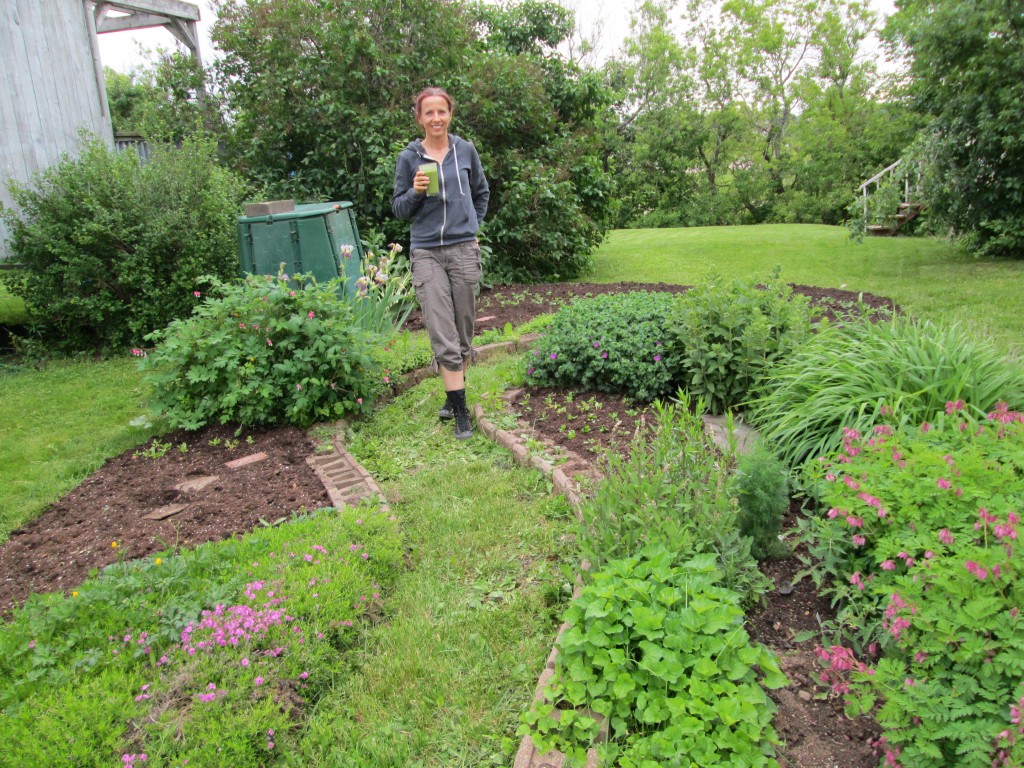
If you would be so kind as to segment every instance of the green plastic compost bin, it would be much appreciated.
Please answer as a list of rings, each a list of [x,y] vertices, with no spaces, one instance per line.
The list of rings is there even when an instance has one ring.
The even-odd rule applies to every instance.
[[[312,274],[318,282],[325,282],[342,276],[346,278],[344,291],[349,295],[355,294],[357,280],[360,276],[364,253],[358,234],[352,202],[332,202],[296,205],[294,211],[257,216],[240,216],[237,222],[240,265],[242,274],[277,275],[282,263],[286,274]],[[353,246],[348,257],[342,251],[343,246]]]

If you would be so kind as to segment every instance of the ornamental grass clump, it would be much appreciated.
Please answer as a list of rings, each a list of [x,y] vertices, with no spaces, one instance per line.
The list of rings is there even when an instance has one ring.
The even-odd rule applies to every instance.
[[[523,715],[519,735],[529,734],[540,752],[556,749],[566,752],[569,765],[583,766],[588,748],[597,747],[601,764],[633,768],[657,765],[730,765],[778,767],[773,752],[781,742],[771,723],[776,707],[765,691],[788,683],[771,651],[751,641],[744,627],[739,595],[723,586],[713,555],[699,555],[679,563],[677,553],[659,544],[648,547],[632,557],[611,561],[596,573],[564,615],[569,628],[560,635],[554,673],[541,698]],[[599,736],[603,720],[608,727],[606,741]]]
[[[881,423],[864,433],[847,428],[841,450],[820,464],[814,475],[824,511],[805,525],[802,537],[814,561],[810,571],[840,606],[836,628],[842,643],[819,651],[826,666],[822,679],[846,697],[850,714],[872,713],[884,729],[882,745],[888,765],[912,768],[1019,766],[1024,755],[1024,735],[1019,718],[1024,672],[1024,563],[1020,545],[1024,499],[1024,415],[1001,404],[978,420],[964,401],[952,401],[931,421],[918,425]]]
[[[665,320],[674,301],[672,294],[635,292],[626,294],[608,294],[580,300],[558,311],[526,359],[526,382],[532,385],[615,393],[640,401],[649,402],[674,390],[665,349]]]
[[[728,283],[716,275],[694,287],[676,301],[667,322],[669,358],[674,382],[695,396],[703,397],[711,413],[722,413],[739,405],[760,392],[767,374],[772,372],[773,366],[799,348],[811,334],[811,314],[808,298],[793,293],[792,288],[781,280],[777,267],[762,287],[739,279]]]
[[[1024,408],[1024,362],[1003,356],[988,341],[980,340],[956,323],[944,326],[900,316],[889,322],[875,323],[862,319],[824,328],[772,369],[766,393],[749,403],[749,418],[789,466],[794,467],[840,449],[844,427],[865,434],[884,417],[896,423],[920,423],[943,409],[946,402],[964,400],[975,416],[983,416],[1002,400],[1015,409]]]
[[[320,284],[308,275],[251,276],[228,284],[211,278],[210,297],[189,318],[172,322],[167,328],[145,337],[157,347],[148,353],[135,349],[152,390],[151,405],[173,427],[194,430],[214,421],[241,425],[290,424],[306,427],[313,423],[369,411],[374,397],[382,390],[384,377],[374,349],[382,339],[355,323],[352,302],[339,298],[339,281]]]

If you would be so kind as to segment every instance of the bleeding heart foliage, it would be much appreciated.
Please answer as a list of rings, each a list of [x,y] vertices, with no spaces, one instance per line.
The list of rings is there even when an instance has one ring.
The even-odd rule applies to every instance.
[[[947,403],[946,412],[919,426],[878,424],[868,435],[846,429],[842,451],[821,464],[817,472],[825,513],[806,524],[803,537],[816,561],[811,571],[818,583],[827,583],[841,606],[838,622],[843,637],[864,656],[859,662],[851,650],[837,646],[821,651],[828,668],[822,679],[847,696],[851,714],[873,712],[883,727],[886,765],[913,768],[1019,766],[1024,756],[1024,732],[1020,724],[1021,684],[1024,679],[1024,587],[1021,580],[1024,563],[1018,539],[1024,499],[1024,416],[1001,405],[979,421],[961,401]]]

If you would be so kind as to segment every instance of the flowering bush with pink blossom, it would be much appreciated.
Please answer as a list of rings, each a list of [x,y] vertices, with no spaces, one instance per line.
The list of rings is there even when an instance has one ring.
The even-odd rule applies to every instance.
[[[953,401],[929,423],[895,428],[880,423],[866,435],[847,429],[842,451],[818,465],[823,514],[805,525],[804,538],[817,562],[810,571],[840,602],[839,630],[849,649],[839,645],[820,651],[827,668],[822,677],[838,693],[845,693],[850,714],[874,713],[885,731],[882,745],[887,766],[910,768],[1018,766],[1024,758],[1024,733],[1018,719],[1024,675],[1024,558],[1020,545],[1024,504],[1024,415],[1000,405],[981,419],[975,419],[962,401]]]

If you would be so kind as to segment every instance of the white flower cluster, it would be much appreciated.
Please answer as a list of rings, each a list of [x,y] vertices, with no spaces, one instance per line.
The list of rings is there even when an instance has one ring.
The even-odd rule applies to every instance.
[[[382,286],[388,282],[390,269],[396,255],[402,251],[402,247],[396,243],[392,243],[388,253],[376,257],[373,252],[368,251],[366,255],[366,261],[363,271],[363,275],[356,281],[360,295],[365,295],[372,286]]]

